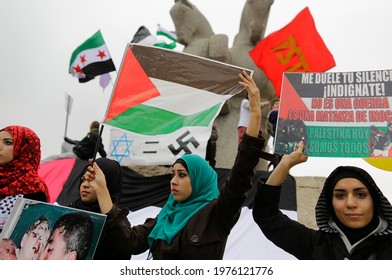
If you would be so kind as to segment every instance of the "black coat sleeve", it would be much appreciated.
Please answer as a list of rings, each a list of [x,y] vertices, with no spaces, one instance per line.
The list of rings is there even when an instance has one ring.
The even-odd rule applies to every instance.
[[[228,177],[221,188],[220,195],[217,202],[217,214],[220,219],[217,219],[226,230],[230,231],[238,219],[240,214],[242,205],[246,199],[247,193],[252,187],[252,182],[251,182],[263,148],[264,140],[261,136],[259,138],[251,137],[245,133],[241,142],[238,147],[237,155],[233,166]]]
[[[141,254],[142,253],[149,249],[149,245],[147,239],[148,236],[152,230],[156,223],[156,219],[148,218],[144,224],[134,226],[130,225],[130,224],[127,218],[129,211],[128,209],[119,209],[115,204],[110,212],[109,211],[107,215],[107,219],[104,228],[104,233],[112,242],[111,246],[115,250],[121,255],[129,258],[133,255]]]
[[[272,186],[259,182],[253,210],[253,216],[254,220],[266,237],[277,246],[287,252],[299,259],[309,259],[309,258],[313,251],[317,237],[317,231],[309,228],[298,222],[289,218],[280,211],[279,206],[281,187],[277,186]]]

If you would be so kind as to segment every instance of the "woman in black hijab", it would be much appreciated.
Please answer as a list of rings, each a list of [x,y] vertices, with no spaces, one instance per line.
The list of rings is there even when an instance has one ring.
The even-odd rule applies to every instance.
[[[269,177],[266,183],[260,183],[258,187],[253,212],[254,219],[267,238],[277,246],[299,259],[316,259],[320,260],[335,259],[392,259],[392,207],[390,203],[380,190],[371,176],[363,169],[351,166],[339,166],[328,176],[316,205],[316,219],[318,230],[311,229],[283,215],[278,208],[281,186],[292,167],[306,161],[307,157],[302,154],[304,145],[301,141],[297,150],[288,155],[285,155]]]
[[[113,204],[117,204],[121,198],[122,190],[122,177],[121,168],[117,161],[106,158],[98,158],[96,162],[105,175],[106,183],[106,191],[108,191]],[[88,165],[81,173],[80,188],[80,198],[69,205],[71,207],[97,213],[101,213],[100,206],[98,202],[97,195],[93,188],[85,177]],[[96,251],[94,255],[94,259],[129,259],[113,249],[111,245],[111,240],[106,235],[106,226],[105,226],[101,235]],[[124,222],[129,223],[126,216],[124,218]]]
[[[106,185],[113,203],[113,204],[117,204],[120,199],[122,192],[122,177],[121,168],[117,161],[112,160],[107,158],[98,158],[96,161],[98,165],[104,173],[106,181]],[[96,194],[94,190],[84,176],[87,170],[87,165],[82,172],[79,187],[80,185],[80,198],[71,204],[71,207],[93,212],[97,213],[101,213]]]

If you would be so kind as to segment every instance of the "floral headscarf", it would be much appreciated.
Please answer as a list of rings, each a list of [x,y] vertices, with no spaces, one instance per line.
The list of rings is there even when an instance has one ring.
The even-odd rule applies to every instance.
[[[20,126],[9,126],[0,130],[9,132],[12,135],[14,143],[13,160],[6,164],[0,165],[0,199],[11,195],[37,193],[42,191],[46,196],[48,202],[49,200],[49,196],[48,189],[43,179],[38,176],[38,170],[41,157],[40,140],[36,134],[31,129]]]

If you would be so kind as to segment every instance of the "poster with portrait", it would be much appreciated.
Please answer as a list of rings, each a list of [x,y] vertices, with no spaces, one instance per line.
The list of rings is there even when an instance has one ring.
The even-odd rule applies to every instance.
[[[72,208],[21,198],[17,198],[15,205],[5,226],[0,236],[0,259],[47,260],[53,259],[58,260],[92,260],[106,219],[106,215],[99,214]]]
[[[292,152],[300,140],[304,141],[305,145],[304,154],[317,157],[392,158],[392,110],[390,106],[392,102],[392,70],[379,70],[375,71],[306,73],[283,73],[282,88],[279,112],[274,147],[274,152],[280,154],[287,154]]]

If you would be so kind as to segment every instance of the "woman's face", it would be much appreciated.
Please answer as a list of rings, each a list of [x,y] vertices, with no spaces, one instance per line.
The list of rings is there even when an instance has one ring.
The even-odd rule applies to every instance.
[[[97,201],[97,196],[95,191],[90,185],[89,181],[84,178],[85,175],[83,175],[81,182],[82,180],[82,182],[80,186],[80,195],[81,199],[84,203],[89,204]]]
[[[12,161],[13,159],[13,155],[14,143],[12,135],[9,132],[5,131],[1,131],[0,134],[0,165],[6,164]]]
[[[359,229],[364,227],[369,224],[373,217],[374,213],[372,197],[364,184],[356,178],[345,178],[338,181],[334,189],[332,203],[335,213],[340,222],[342,223],[347,227],[353,229]]]
[[[171,188],[171,192],[174,197],[175,200],[179,202],[183,202],[189,198],[192,192],[192,188],[191,184],[190,177],[187,171],[181,163],[176,163],[172,168],[172,178],[170,182]]]

